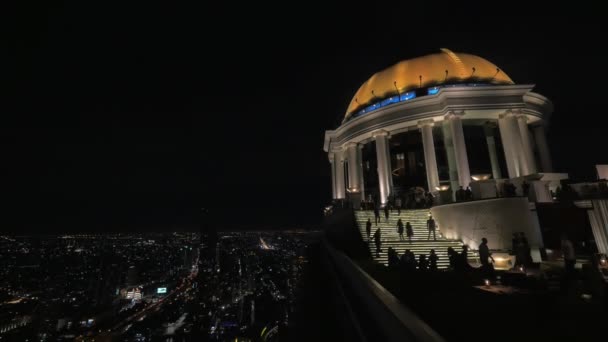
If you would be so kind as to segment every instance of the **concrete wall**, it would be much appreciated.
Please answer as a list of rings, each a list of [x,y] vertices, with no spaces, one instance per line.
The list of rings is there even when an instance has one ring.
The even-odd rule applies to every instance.
[[[506,250],[511,248],[513,232],[524,232],[532,248],[542,246],[542,238],[536,213],[530,210],[527,198],[518,198],[503,198],[482,200],[442,205],[431,208],[431,212],[437,223],[440,230],[445,237],[452,239],[460,239],[472,249],[477,249],[483,237],[487,238],[490,249]]]

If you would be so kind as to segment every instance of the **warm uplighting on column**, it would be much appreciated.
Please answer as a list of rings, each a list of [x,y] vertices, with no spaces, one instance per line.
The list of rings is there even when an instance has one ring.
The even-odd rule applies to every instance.
[[[475,181],[487,180],[490,179],[491,174],[479,174],[477,175],[472,175],[471,178]]]

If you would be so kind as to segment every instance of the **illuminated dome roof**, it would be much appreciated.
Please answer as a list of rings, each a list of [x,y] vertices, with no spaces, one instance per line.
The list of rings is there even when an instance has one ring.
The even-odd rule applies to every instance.
[[[448,84],[472,82],[499,84],[514,84],[510,77],[492,63],[478,56],[462,53],[455,53],[447,49],[441,49],[441,52],[411,59],[400,62],[375,74],[362,84],[351,101],[346,112],[345,120],[348,120],[353,113],[373,103],[385,98],[406,92],[413,89],[430,87],[443,84]]]

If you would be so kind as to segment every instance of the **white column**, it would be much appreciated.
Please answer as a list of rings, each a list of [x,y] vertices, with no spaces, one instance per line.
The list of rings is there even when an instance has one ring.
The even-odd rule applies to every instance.
[[[500,166],[498,160],[495,141],[494,132],[495,126],[492,122],[492,124],[486,124],[484,127],[484,132],[486,137],[486,141],[489,153],[490,160],[491,164],[493,179],[501,179],[502,177]]]
[[[357,143],[350,142],[346,146],[346,150],[348,161],[348,166],[349,170],[348,175],[348,190],[352,192],[360,192],[360,169],[361,165],[358,157],[359,153],[358,152],[359,148]]]
[[[359,186],[361,194],[361,199],[365,201],[365,193],[364,178],[363,165],[363,161],[362,150],[364,146],[364,144],[359,144],[357,150],[357,155],[359,174]]]
[[[380,196],[380,200],[382,207],[386,204],[391,191],[390,182],[391,172],[389,155],[388,132],[384,131],[380,131],[373,134],[376,144],[376,152],[378,169]]]
[[[603,253],[608,253],[608,200],[592,200],[593,209],[588,210],[588,214],[590,222],[592,228],[592,232],[598,249],[598,252]]]
[[[548,173],[553,172],[553,168],[551,158],[545,133],[544,125],[542,124],[535,127],[534,130],[534,136],[540,159],[542,171]]]
[[[507,113],[499,114],[499,118],[498,122],[503,148],[505,155],[505,160],[507,165],[508,173],[509,178],[515,178],[520,176],[519,167],[519,162],[511,142],[513,139],[507,123]]]
[[[510,132],[511,142],[510,142],[516,158],[517,158],[519,166],[519,175],[521,176],[530,175],[530,170],[524,150],[520,131],[516,116],[510,112],[506,117],[507,128]]]
[[[456,165],[452,135],[450,129],[449,121],[447,119],[442,122],[442,129],[444,144],[446,151],[449,173],[450,187],[454,196],[456,190],[458,190],[458,171]]]
[[[345,185],[344,164],[343,151],[340,150],[334,153],[335,158],[334,159],[334,163],[336,170],[335,174],[336,176],[336,199],[345,199]]]
[[[447,115],[450,125],[450,130],[452,137],[454,148],[454,152],[458,173],[459,185],[464,188],[468,187],[471,180],[465,141],[461,119],[460,117],[464,113],[455,114],[457,113],[451,113]]]
[[[532,144],[528,127],[527,123],[528,119],[526,115],[520,114],[517,118],[518,125],[521,138],[522,146],[525,158],[528,169],[528,174],[533,174],[537,172],[536,164],[534,158],[534,153],[532,148]]]
[[[337,199],[336,173],[336,166],[334,153],[329,153],[329,159],[331,171],[332,192],[332,197],[333,199]]]
[[[435,149],[433,135],[433,120],[425,120],[418,122],[418,124],[421,130],[426,169],[428,188],[430,192],[436,192],[439,185],[439,179],[437,166]]]

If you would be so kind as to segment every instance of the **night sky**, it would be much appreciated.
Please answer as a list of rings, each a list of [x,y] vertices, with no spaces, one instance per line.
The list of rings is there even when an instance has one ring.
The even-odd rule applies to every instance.
[[[605,133],[600,118],[605,115],[606,56],[600,53],[604,20],[565,11],[561,14],[531,13],[529,8],[498,9],[435,6],[428,10],[409,3],[402,6],[371,4],[366,8],[303,7],[295,3],[283,8],[256,2],[248,7],[233,2],[229,9],[152,4],[84,4],[19,8],[4,26],[10,38],[0,44],[11,62],[3,64],[3,78],[10,89],[2,103],[2,122],[0,126],[2,195],[4,199],[1,230],[37,231],[88,230],[167,229],[198,224],[198,208],[208,206],[216,216],[230,224],[280,227],[292,224],[313,224],[320,221],[322,208],[331,197],[329,165],[322,149],[324,130],[336,128],[357,88],[375,72],[404,59],[438,51],[442,47],[478,55],[495,63],[517,83],[535,83],[536,91],[553,100],[555,108],[548,134],[556,171],[568,172],[577,180],[595,179],[595,163],[608,163],[608,155],[599,149]]]

